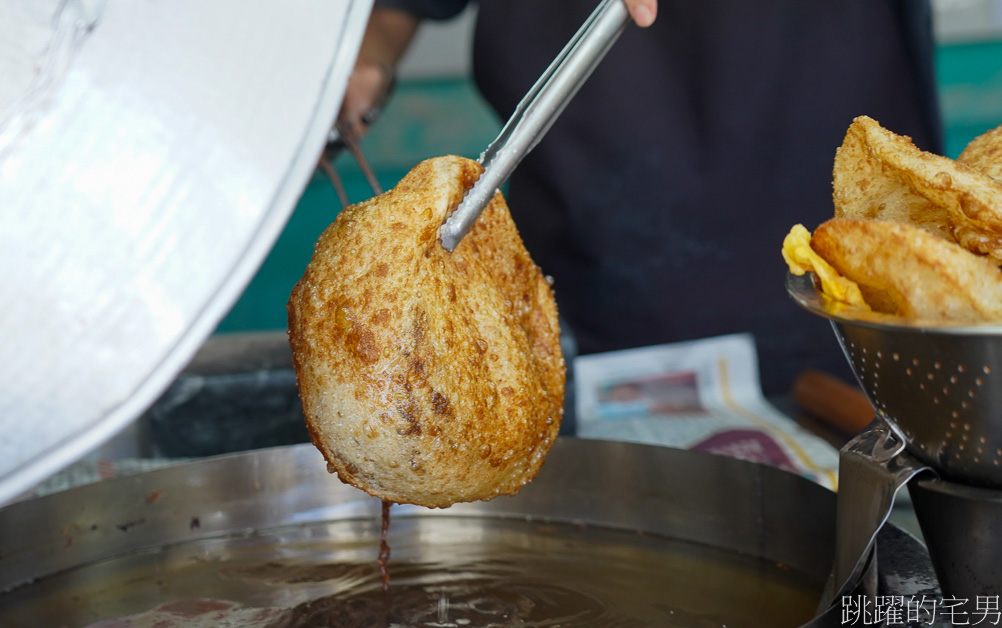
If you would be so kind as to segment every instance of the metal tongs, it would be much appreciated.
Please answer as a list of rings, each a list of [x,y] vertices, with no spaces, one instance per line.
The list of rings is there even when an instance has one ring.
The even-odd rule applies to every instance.
[[[524,97],[498,136],[481,156],[479,162],[485,170],[466,194],[456,210],[449,215],[440,228],[442,246],[450,251],[454,250],[497,191],[510,176],[522,159],[542,138],[629,23],[630,17],[624,0],[603,0]]]
[[[328,178],[334,188],[342,207],[346,208],[350,203],[344,184],[334,168],[333,163],[339,155],[346,147],[355,160],[374,193],[378,195],[384,193],[374,172],[368,163],[358,143],[354,138],[355,134],[347,124],[339,121],[329,132],[324,151],[318,161],[318,165]]]
[[[346,208],[350,203],[345,187],[333,164],[342,151],[347,149],[354,159],[375,195],[383,194],[383,190],[376,175],[364,155],[358,140],[360,136],[353,124],[339,119],[329,131],[325,147],[318,161],[318,166],[326,175],[334,188],[342,207]],[[361,123],[366,127],[371,127],[383,111],[396,85],[396,74],[390,66],[380,65],[383,76],[382,86],[373,104],[361,117]]]

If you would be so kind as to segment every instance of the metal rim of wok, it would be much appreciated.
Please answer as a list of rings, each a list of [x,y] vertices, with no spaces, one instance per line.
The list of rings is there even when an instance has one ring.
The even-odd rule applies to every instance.
[[[704,453],[656,446],[563,437],[556,442],[539,476],[516,496],[434,510],[397,505],[393,517],[433,517],[534,518],[641,531],[775,561],[822,578],[829,572],[835,547],[835,493],[800,476],[770,466]],[[0,539],[7,539],[0,560],[0,592],[28,585],[46,576],[113,557],[198,540],[310,522],[380,517],[380,502],[330,477],[319,453],[310,443],[225,455],[98,482],[10,505],[0,510]],[[880,532],[878,577],[885,592],[905,582],[915,590],[896,590],[899,595],[935,590],[935,575],[920,541],[890,524]],[[807,625],[833,625],[831,612]]]

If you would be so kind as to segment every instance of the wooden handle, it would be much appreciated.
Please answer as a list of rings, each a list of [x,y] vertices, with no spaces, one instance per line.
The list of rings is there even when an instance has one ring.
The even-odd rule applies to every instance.
[[[875,417],[875,411],[871,403],[859,387],[845,382],[840,379],[820,371],[808,370],[798,375],[793,385],[793,396],[795,401],[806,411],[828,424],[848,434],[854,435],[862,431]]]

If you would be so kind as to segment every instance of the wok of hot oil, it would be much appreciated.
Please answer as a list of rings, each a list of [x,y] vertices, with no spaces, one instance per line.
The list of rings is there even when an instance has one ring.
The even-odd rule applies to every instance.
[[[352,626],[367,627],[644,627],[796,627],[811,619],[824,579],[760,559],[633,531],[527,520],[456,516],[424,517],[395,516],[392,534],[388,540],[389,506],[385,504],[383,521],[351,520],[269,530],[237,538],[203,540],[125,556],[65,572],[0,597],[0,614],[15,625],[56,625],[110,628],[165,625],[267,627]],[[373,558],[377,547],[392,542],[394,559],[384,570]]]

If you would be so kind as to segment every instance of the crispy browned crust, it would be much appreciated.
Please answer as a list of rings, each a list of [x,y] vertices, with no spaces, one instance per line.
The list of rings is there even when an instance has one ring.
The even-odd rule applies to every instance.
[[[896,135],[865,115],[854,120],[836,156],[834,175],[835,217],[891,219],[915,224],[935,234],[954,239],[970,251],[991,256],[997,261],[1002,261],[1002,183],[957,161],[917,149],[908,137]]]
[[[1002,321],[1002,272],[987,258],[976,255],[956,244],[935,236],[911,224],[880,220],[834,218],[815,229],[810,246],[840,273],[858,284],[868,304],[878,311],[931,322],[980,323]]]
[[[482,170],[476,162],[451,155],[421,162],[388,193],[344,210],[320,238],[305,273],[293,291],[288,304],[290,341],[307,423],[313,441],[342,480],[386,501],[436,507],[514,493],[535,476],[556,437],[562,415],[565,370],[560,346],[556,307],[549,284],[524,248],[500,192],[452,254],[438,243],[438,227]]]
[[[875,121],[864,115],[855,119],[848,129],[842,144],[837,150],[833,170],[834,217],[839,218],[859,218],[891,220],[913,224],[948,240],[955,241],[948,211],[915,190],[905,177],[905,173],[895,165],[886,163],[884,158],[871,145],[871,137],[883,131]],[[908,137],[894,136],[892,141],[911,153],[919,152]]]
[[[965,164],[973,169],[989,176],[998,181],[1002,181],[1002,126],[990,130],[974,138],[969,143],[956,160]]]

